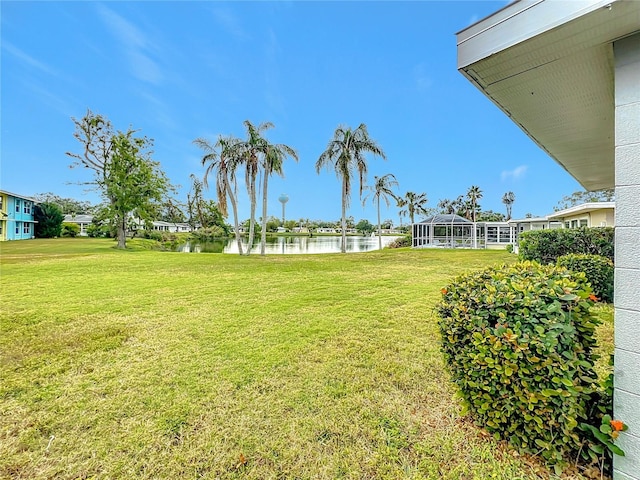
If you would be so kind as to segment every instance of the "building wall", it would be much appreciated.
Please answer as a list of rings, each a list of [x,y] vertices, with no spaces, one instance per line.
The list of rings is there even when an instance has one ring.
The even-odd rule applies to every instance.
[[[7,219],[8,215],[7,206],[8,198],[6,194],[0,191],[0,241],[6,240],[7,230]]]
[[[613,209],[604,209],[588,212],[578,213],[574,215],[569,215],[561,218],[565,224],[568,222],[577,221],[577,226],[580,226],[580,221],[587,221],[586,226],[591,227],[610,226],[614,226],[614,214]],[[571,229],[576,227],[570,226]]]
[[[616,200],[615,223],[616,227],[615,264],[615,374],[614,415],[625,422],[630,428],[619,437],[619,445],[626,452],[626,457],[614,456],[614,480],[640,479],[640,216],[638,212],[638,199],[640,195],[640,33],[614,42],[615,70],[615,160]]]
[[[17,240],[30,239],[35,237],[34,211],[34,202],[30,200],[14,196],[7,193],[3,193],[3,208],[7,215],[6,220],[2,222],[3,232],[1,240]]]

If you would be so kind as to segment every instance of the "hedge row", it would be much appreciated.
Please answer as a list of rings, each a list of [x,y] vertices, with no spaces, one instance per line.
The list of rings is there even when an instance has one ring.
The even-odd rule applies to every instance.
[[[611,227],[585,228],[575,229],[554,229],[523,232],[519,238],[519,254],[521,259],[535,261],[544,264],[555,263],[560,256],[571,254],[589,254],[603,256],[614,262],[614,229]]]

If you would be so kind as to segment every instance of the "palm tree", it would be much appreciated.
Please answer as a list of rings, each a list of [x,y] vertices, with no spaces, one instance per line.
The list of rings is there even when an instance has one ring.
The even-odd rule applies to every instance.
[[[502,203],[504,203],[506,207],[507,213],[506,219],[507,221],[511,219],[512,206],[515,201],[515,195],[513,192],[509,191],[504,194],[502,198]]]
[[[380,198],[384,199],[388,207],[390,206],[389,197],[390,197],[397,201],[396,195],[392,192],[392,188],[399,186],[396,177],[392,174],[386,174],[381,177],[375,176],[374,179],[374,185],[367,188],[371,191],[371,195],[374,201],[377,205],[378,233],[379,249],[382,250],[381,231]],[[368,196],[364,198],[363,205],[368,197]]]
[[[426,215],[428,212],[425,206],[427,204],[428,200],[426,193],[417,194],[410,191],[406,193],[404,198],[399,201],[399,206],[406,207],[401,215],[408,214],[411,224],[415,223],[415,215]]]
[[[368,152],[386,159],[384,152],[369,135],[366,126],[363,122],[354,131],[349,127],[338,127],[334,133],[333,139],[329,141],[327,148],[320,156],[316,163],[316,170],[318,174],[323,167],[334,167],[337,177],[342,179],[342,215],[341,219],[342,229],[342,237],[341,252],[346,254],[346,211],[349,205],[351,193],[352,176],[357,172],[360,184],[360,196],[362,196],[363,186],[367,171],[367,163],[364,154]]]
[[[267,202],[268,180],[272,173],[276,173],[281,176],[285,175],[282,168],[284,160],[287,156],[292,157],[295,161],[299,161],[296,151],[287,145],[281,144],[272,145],[265,141],[265,145],[266,151],[262,154],[263,160],[262,164],[263,172],[263,199],[262,218],[261,241],[261,255],[265,255],[266,244]]]
[[[273,123],[265,122],[255,126],[249,120],[245,120],[244,123],[247,133],[247,139],[243,141],[239,144],[239,148],[243,152],[245,169],[245,178],[246,186],[250,201],[250,214],[248,243],[246,255],[249,255],[254,242],[255,221],[256,199],[256,181],[261,165],[260,157],[266,155],[268,142],[262,136],[262,132],[273,127]]]
[[[476,215],[478,207],[478,200],[482,198],[483,195],[481,189],[477,186],[471,186],[467,193],[467,198],[470,204],[472,217],[471,219],[475,224],[476,220]]]
[[[455,212],[455,201],[454,201],[447,199],[442,199],[438,202],[437,206],[441,213],[448,214],[456,213]]]
[[[202,159],[202,165],[208,164],[203,181],[205,187],[208,187],[208,176],[214,172],[216,173],[216,192],[218,207],[223,216],[228,216],[227,201],[227,196],[231,204],[233,213],[234,231],[238,247],[239,255],[243,254],[242,244],[239,229],[239,222],[237,209],[236,192],[236,178],[235,173],[237,168],[242,162],[244,158],[242,150],[240,149],[241,141],[234,137],[227,137],[219,136],[217,142],[213,146],[208,140],[201,138],[194,140],[194,143],[206,152]],[[220,153],[216,152],[219,147]]]

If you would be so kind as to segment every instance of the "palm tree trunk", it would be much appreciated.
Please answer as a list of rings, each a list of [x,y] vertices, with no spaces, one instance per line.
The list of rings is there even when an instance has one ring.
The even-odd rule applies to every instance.
[[[262,217],[261,245],[260,253],[261,257],[265,255],[266,243],[266,236],[267,214],[267,192],[269,173],[267,166],[265,166],[264,176],[263,183],[263,194]]]
[[[252,174],[250,182],[249,194],[250,198],[250,222],[248,242],[246,256],[250,255],[250,251],[253,245],[254,240],[255,220],[256,198],[255,188],[256,178],[254,174]]]
[[[380,207],[380,198],[378,197],[377,205],[378,225],[378,234],[379,246],[379,250],[382,250],[381,233],[381,226]]]
[[[342,225],[342,234],[341,253],[346,253],[346,204],[347,200],[346,185],[346,179],[343,179],[342,196],[342,217],[341,221]]]
[[[226,181],[226,187],[229,198],[232,206],[234,225],[234,231],[238,248],[239,254],[243,256],[243,251],[241,239],[239,231],[239,224],[237,208],[236,200],[230,185]]]

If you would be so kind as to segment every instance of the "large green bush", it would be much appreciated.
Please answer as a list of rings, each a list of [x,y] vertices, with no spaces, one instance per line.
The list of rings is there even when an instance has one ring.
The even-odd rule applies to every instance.
[[[579,423],[586,421],[599,394],[592,350],[595,344],[594,330],[598,320],[590,312],[593,303],[591,289],[584,274],[551,265],[544,266],[534,262],[524,262],[513,265],[501,265],[458,277],[442,291],[443,297],[438,309],[443,351],[453,378],[472,417],[498,439],[505,439],[521,450],[542,455],[549,463],[561,463],[563,458],[579,449],[582,441]]]
[[[573,271],[584,272],[587,279],[590,283],[594,293],[602,301],[609,302],[613,302],[614,282],[614,265],[612,261],[607,258],[598,255],[582,254],[569,254],[558,257],[557,265],[561,266]]]
[[[603,256],[614,262],[614,229],[610,227],[585,228],[585,227],[576,229],[557,229],[530,231],[521,233],[518,240],[520,258],[524,260],[531,260],[546,264],[556,262],[558,257],[569,254],[591,254]]]
[[[62,222],[61,236],[64,237],[75,237],[79,235],[80,233],[80,227],[78,224],[65,222],[63,224]]]

